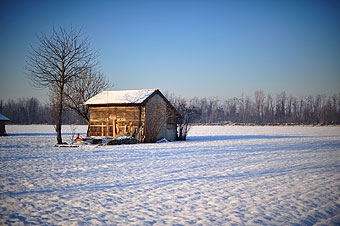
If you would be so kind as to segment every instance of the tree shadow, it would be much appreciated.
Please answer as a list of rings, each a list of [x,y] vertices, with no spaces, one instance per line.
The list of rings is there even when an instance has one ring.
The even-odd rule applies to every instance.
[[[261,140],[280,139],[288,139],[296,138],[294,139],[305,138],[309,136],[292,136],[286,135],[288,136],[278,135],[228,135],[230,136],[222,135],[212,135],[210,136],[188,136],[187,139],[188,142],[200,142],[217,141],[221,141],[240,140]]]

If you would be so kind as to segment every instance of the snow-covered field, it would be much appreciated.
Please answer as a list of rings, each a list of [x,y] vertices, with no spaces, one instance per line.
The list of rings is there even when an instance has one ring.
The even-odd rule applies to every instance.
[[[178,142],[113,146],[83,146],[79,148],[61,148],[53,147],[56,141],[53,126],[7,126],[8,137],[0,137],[0,224],[79,225],[316,225],[340,225],[340,127],[211,127],[207,126],[193,127],[186,142]],[[63,126],[64,140],[69,142],[71,135],[71,126]],[[86,127],[77,125],[76,132],[85,133]]]

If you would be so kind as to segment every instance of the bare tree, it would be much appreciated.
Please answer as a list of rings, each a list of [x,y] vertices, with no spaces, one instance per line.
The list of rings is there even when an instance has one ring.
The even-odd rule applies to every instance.
[[[187,135],[191,127],[191,123],[199,116],[199,111],[192,102],[190,104],[186,99],[178,97],[171,100],[173,105],[181,116],[177,126],[178,126],[177,131],[177,140],[186,140]]]
[[[28,124],[33,124],[35,119],[38,117],[39,106],[39,102],[37,98],[33,98],[33,97],[26,100],[26,102],[25,107],[27,112],[27,116]]]
[[[255,98],[255,103],[256,107],[257,117],[256,121],[257,123],[261,123],[263,122],[264,106],[265,95],[264,95],[263,91],[259,90],[256,90],[254,94]]]
[[[50,90],[56,90],[58,94],[56,102],[56,124],[57,140],[58,144],[62,143],[61,131],[63,106],[64,106],[65,86],[79,79],[84,73],[92,68],[96,66],[96,52],[90,49],[88,39],[83,37],[80,29],[73,28],[67,29],[61,27],[57,29],[54,28],[51,35],[41,34],[38,38],[38,46],[34,47],[32,45],[27,62],[27,69],[29,73],[29,77],[35,87],[44,88],[50,88]]]
[[[75,112],[85,121],[89,124],[89,109],[88,105],[84,105],[84,102],[104,90],[111,86],[110,82],[107,80],[101,72],[97,71],[96,72],[94,68],[89,70],[84,71],[79,78],[73,80],[65,85],[64,90],[64,106],[69,109]],[[51,95],[55,97],[58,96],[58,89],[54,87],[50,89]],[[51,99],[56,99],[52,97]]]
[[[274,119],[274,106],[273,99],[271,94],[268,94],[266,98],[266,101],[264,113],[265,117],[264,115],[265,121],[267,123],[273,123]]]
[[[285,92],[283,92],[281,93],[276,95],[276,115],[277,119],[280,124],[285,123],[286,123],[286,107],[287,97]]]

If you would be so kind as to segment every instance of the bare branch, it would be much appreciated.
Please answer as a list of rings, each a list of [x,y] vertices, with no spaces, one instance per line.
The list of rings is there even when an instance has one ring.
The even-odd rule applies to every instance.
[[[89,48],[89,43],[88,38],[83,38],[80,29],[74,28],[66,29],[60,26],[59,29],[53,28],[52,33],[48,36],[42,33],[38,38],[38,46],[36,47],[31,46],[31,50],[27,59],[27,69],[30,80],[35,87],[44,88],[49,88],[54,102],[57,107],[57,115],[56,126],[58,143],[61,143],[61,135],[62,113],[65,101],[70,108],[87,114],[86,109],[76,109],[77,104],[79,107],[80,96],[77,94],[72,94],[80,91],[78,82],[86,78],[89,71],[92,71],[97,64],[96,59],[97,53]],[[86,92],[82,91],[83,95]]]

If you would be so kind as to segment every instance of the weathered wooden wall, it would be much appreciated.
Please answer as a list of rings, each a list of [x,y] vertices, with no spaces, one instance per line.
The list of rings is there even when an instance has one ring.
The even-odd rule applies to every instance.
[[[176,124],[178,119],[174,109],[170,107],[168,103],[160,95],[155,94],[143,105],[110,106],[90,106],[90,119],[88,136],[105,136],[113,138],[121,136],[135,136],[138,142],[154,142],[161,138],[165,138],[169,140],[173,140],[176,138],[177,130]]]
[[[109,107],[90,107],[90,123],[89,136],[105,136],[114,138],[114,137],[126,135],[129,136],[138,135],[143,136],[143,128],[145,117],[145,108],[142,106],[111,106]]]
[[[174,109],[170,107],[166,101],[159,95],[154,95],[146,104],[146,109],[145,132],[145,138],[147,142],[153,142],[162,138],[165,138],[169,140],[175,140],[177,132],[177,120],[176,115]]]
[[[145,123],[145,138],[146,142],[154,142],[158,140],[158,135],[161,131],[162,128],[164,124],[166,124],[167,119],[166,118],[166,110],[167,108],[166,103],[163,98],[162,99],[159,95],[155,95],[150,98],[146,104],[145,110],[146,114]]]

